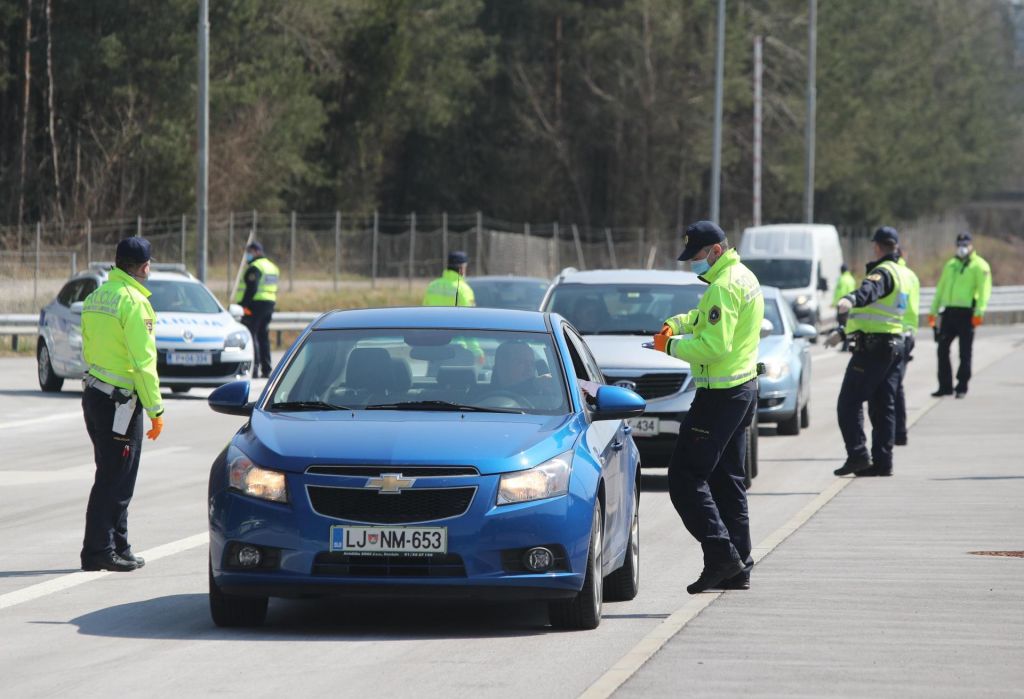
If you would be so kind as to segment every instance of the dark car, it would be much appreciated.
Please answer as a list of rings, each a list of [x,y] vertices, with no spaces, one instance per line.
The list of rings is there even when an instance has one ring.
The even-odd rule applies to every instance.
[[[477,307],[516,310],[538,310],[545,293],[549,285],[549,281],[541,278],[509,276],[482,276],[466,278],[474,293]]]

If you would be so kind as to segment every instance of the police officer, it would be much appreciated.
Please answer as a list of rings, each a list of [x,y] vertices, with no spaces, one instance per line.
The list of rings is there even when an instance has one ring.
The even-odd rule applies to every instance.
[[[900,249],[898,263],[902,267],[908,286],[908,301],[903,324],[904,348],[899,371],[899,381],[895,401],[895,446],[904,446],[908,444],[908,434],[904,382],[909,362],[913,359],[912,352],[915,346],[915,335],[919,320],[920,292],[920,280],[907,264],[905,256]]]
[[[423,306],[475,306],[475,294],[464,278],[468,268],[468,255],[461,251],[453,251],[448,255],[446,268],[440,277],[433,280],[428,286],[423,301]]]
[[[992,282],[990,265],[974,251],[971,233],[963,232],[956,238],[957,254],[945,264],[929,312],[928,320],[930,327],[937,328],[938,356],[938,390],[931,395],[937,397],[952,395],[954,391],[950,351],[954,338],[959,340],[960,365],[957,372],[955,394],[958,399],[965,397],[971,375],[972,348],[975,328],[981,325],[991,293]],[[936,314],[941,311],[941,316],[936,327]]]
[[[840,299],[853,291],[857,288],[856,280],[846,264],[844,262],[841,266],[841,273],[837,281],[832,303],[833,307],[837,306]]]
[[[254,341],[254,358],[253,377],[269,377],[272,370],[269,328],[276,302],[279,278],[279,268],[264,255],[264,250],[260,242],[252,241],[246,247],[246,260],[249,264],[239,284],[234,301],[243,307],[242,323],[249,329]]]
[[[709,221],[700,221],[687,227],[680,261],[691,260],[691,268],[709,285],[695,310],[667,319],[653,346],[690,364],[697,390],[692,405],[682,422],[668,472],[670,498],[688,531],[702,544],[705,567],[697,580],[686,588],[691,595],[713,588],[748,589],[752,562],[747,498],[744,485],[747,441],[745,431],[753,420],[758,391],[756,364],[765,305],[758,280],[740,261],[738,253],[729,246],[721,227]]]
[[[904,319],[907,311],[909,283],[898,261],[898,233],[893,227],[882,226],[872,236],[876,260],[867,265],[867,275],[857,290],[841,299],[837,307],[839,326],[825,340],[825,347],[835,346],[848,336],[851,341],[853,353],[847,366],[837,405],[838,420],[847,452],[846,463],[834,471],[835,475],[891,476],[893,465],[892,453],[895,429],[895,403],[904,348]],[[872,427],[872,446],[869,454],[863,427],[863,404],[866,400]]]
[[[163,409],[159,388],[154,330],[156,316],[148,300],[151,292],[143,285],[149,275],[151,250],[148,240],[133,237],[120,241],[116,249],[115,266],[109,273],[108,280],[84,300],[82,318],[83,355],[88,368],[83,383],[82,405],[87,429],[93,444],[96,463],[95,479],[89,498],[81,560],[82,570],[130,571],[145,565],[142,557],[134,555],[127,537],[127,509],[133,494],[140,460],[143,430],[142,409],[150,416],[152,427],[145,435],[155,441],[163,429]]]

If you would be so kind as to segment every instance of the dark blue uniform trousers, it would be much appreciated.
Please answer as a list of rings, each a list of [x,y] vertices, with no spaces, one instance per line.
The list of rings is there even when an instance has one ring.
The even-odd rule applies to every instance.
[[[911,354],[915,346],[915,340],[914,335],[904,335],[904,351],[900,361],[899,372],[899,381],[895,399],[895,438],[906,440],[908,436],[908,432],[906,416],[906,404],[904,386],[904,382],[909,362],[912,358]]]
[[[942,313],[937,349],[939,391],[946,393],[954,391],[950,352],[953,341],[958,340],[960,361],[956,377],[955,391],[966,393],[972,370],[972,354],[974,334],[974,327],[972,323],[973,309],[948,307]]]
[[[275,307],[275,301],[252,301],[249,306],[253,314],[244,316],[241,321],[250,331],[254,344],[254,362],[251,375],[255,378],[262,372],[262,376],[269,376],[272,371],[271,348],[269,336],[269,327]]]
[[[745,430],[752,422],[757,403],[757,380],[750,381],[728,389],[698,389],[690,410],[684,418],[669,467],[668,477],[671,500],[688,531],[702,545],[705,566],[718,566],[737,560],[744,562],[748,571],[752,566],[748,506],[744,484],[747,442]]]
[[[837,404],[838,423],[843,437],[848,458],[871,458],[875,466],[884,469],[892,469],[892,455],[895,432],[895,402],[900,381],[903,351],[902,338],[897,337],[900,343],[895,346],[885,346],[873,351],[856,350],[852,355],[847,367]],[[867,447],[863,419],[863,405],[868,402],[868,413],[872,428],[872,442],[870,454]]]
[[[127,509],[133,494],[139,466],[143,434],[142,406],[137,405],[125,435],[115,435],[112,430],[116,402],[96,388],[87,388],[83,393],[82,404],[87,429],[93,444],[96,467],[95,476],[87,507],[85,532],[81,556],[83,560],[105,556],[113,551],[122,554],[131,552],[127,536]]]

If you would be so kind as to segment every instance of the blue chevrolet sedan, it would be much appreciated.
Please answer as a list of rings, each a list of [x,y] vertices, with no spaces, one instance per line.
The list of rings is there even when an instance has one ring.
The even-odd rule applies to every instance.
[[[578,332],[558,314],[474,308],[397,308],[331,312],[314,321],[291,348],[255,404],[248,402],[248,381],[222,385],[208,399],[214,411],[250,416],[212,466],[209,485],[210,545],[209,604],[216,625],[249,626],[264,622],[269,598],[337,595],[545,599],[553,627],[591,630],[600,623],[602,600],[632,600],[639,585],[639,456],[625,419],[643,414],[644,400],[625,388],[604,385],[600,370]]]

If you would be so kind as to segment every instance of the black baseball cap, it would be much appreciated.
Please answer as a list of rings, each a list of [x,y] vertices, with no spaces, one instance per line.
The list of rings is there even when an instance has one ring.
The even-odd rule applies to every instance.
[[[689,225],[686,229],[683,238],[684,249],[677,259],[681,261],[687,261],[693,258],[702,249],[710,245],[724,243],[726,236],[718,225],[711,221],[703,220]]]
[[[129,237],[121,240],[117,245],[115,255],[116,261],[123,261],[134,264],[139,264],[147,262],[151,259],[151,245],[148,240],[140,237]]]
[[[970,232],[964,231],[957,235],[956,240],[957,244],[972,243],[972,236]]]
[[[450,266],[457,266],[469,263],[469,258],[466,252],[462,251],[453,251],[448,254],[447,263]]]
[[[872,242],[883,243],[899,244],[899,235],[895,228],[888,226],[882,226],[876,230],[872,238]]]
[[[264,251],[262,244],[255,240],[246,245],[246,250],[251,250],[262,254]]]

